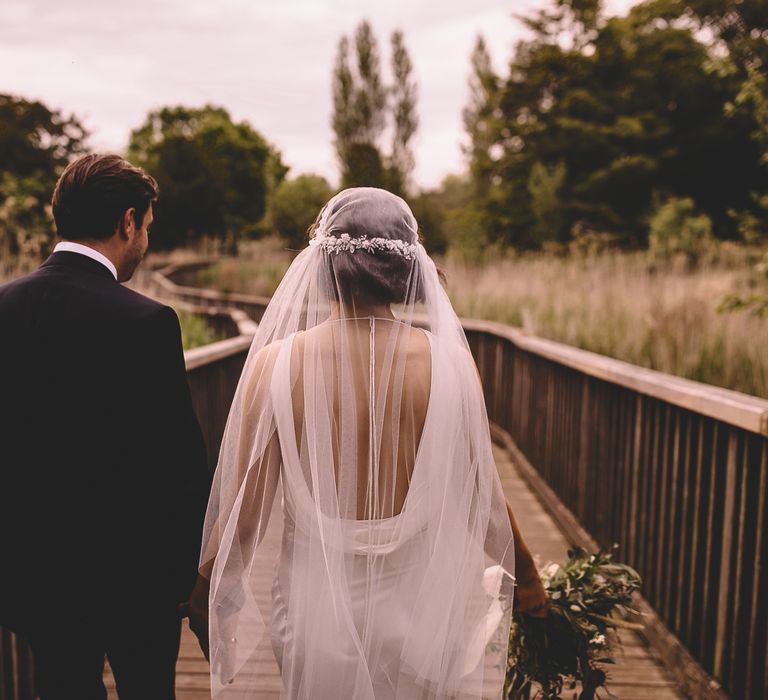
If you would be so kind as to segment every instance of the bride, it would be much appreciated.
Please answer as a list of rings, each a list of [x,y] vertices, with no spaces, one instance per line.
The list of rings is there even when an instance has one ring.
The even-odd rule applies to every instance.
[[[352,188],[337,194],[325,205],[310,230],[309,246],[295,258],[266,310],[245,363],[225,431],[207,514],[199,577],[191,603],[191,623],[210,659],[213,697],[257,698],[268,647],[279,665],[284,699],[399,700],[501,698],[513,601],[523,611],[544,615],[549,603],[505,501],[494,463],[482,390],[463,330],[441,285],[438,272],[419,241],[415,219],[404,200],[379,188]],[[265,566],[270,542],[280,541],[275,571]],[[267,532],[276,525],[282,532],[271,539]]]

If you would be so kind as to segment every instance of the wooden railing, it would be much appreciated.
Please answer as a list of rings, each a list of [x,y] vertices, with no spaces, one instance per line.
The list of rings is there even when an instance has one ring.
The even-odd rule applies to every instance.
[[[215,468],[218,452],[232,399],[257,325],[255,321],[260,319],[269,300],[239,295],[224,295],[215,291],[182,286],[175,283],[171,279],[194,280],[194,273],[203,267],[210,266],[210,262],[203,263],[198,262],[178,265],[167,265],[143,278],[144,289],[154,296],[197,313],[213,312],[213,318],[228,318],[237,331],[230,338],[185,352],[186,367],[194,405],[206,441],[210,469]]]
[[[261,320],[264,311],[269,302],[269,298],[235,293],[225,293],[214,290],[195,287],[194,282],[199,271],[208,267],[215,261],[209,260],[190,263],[176,263],[165,265],[143,276],[142,283],[145,290],[161,298],[189,303],[199,308],[210,306],[220,308],[238,309],[246,313],[251,320],[257,323]]]
[[[194,407],[202,429],[208,451],[208,459],[211,470],[215,468],[222,437],[232,400],[251,342],[251,335],[242,335],[185,352],[187,371]]]
[[[619,557],[638,569],[643,578],[643,594],[638,603],[647,615],[647,635],[692,698],[723,697],[720,686],[733,698],[765,698],[768,604],[765,576],[768,551],[768,401],[663,374],[524,334],[499,324],[467,321],[464,326],[482,376],[490,420],[506,434],[508,445],[532,475],[538,489],[560,521],[572,530],[574,541],[593,546],[619,544]]]
[[[0,627],[0,700],[34,700],[34,687],[33,668],[31,654],[28,645],[7,629]]]
[[[690,698],[762,699],[768,685],[768,590],[763,582],[768,558],[768,401],[653,371],[525,334],[502,324],[467,320],[463,323],[483,382],[489,416],[497,437],[513,452],[523,472],[574,542],[592,547],[619,544],[618,557],[636,567],[645,581],[636,605],[646,614],[646,635]],[[167,295],[199,304],[235,307],[259,320],[269,299],[193,288],[199,267],[171,266],[154,276]],[[209,434],[220,436],[223,424]],[[227,403],[217,395],[220,409]],[[212,363],[205,372],[217,371]]]

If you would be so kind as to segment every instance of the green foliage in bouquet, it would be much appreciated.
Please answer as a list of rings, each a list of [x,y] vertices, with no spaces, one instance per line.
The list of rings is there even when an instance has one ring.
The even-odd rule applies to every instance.
[[[511,631],[509,659],[504,696],[510,700],[520,700],[561,698],[564,687],[574,691],[578,682],[582,685],[578,700],[592,700],[600,687],[604,688],[608,677],[602,665],[615,663],[611,653],[618,639],[614,627],[641,629],[642,625],[613,616],[614,612],[635,612],[630,606],[632,593],[638,589],[641,583],[639,574],[628,565],[614,562],[612,551],[601,550],[593,555],[579,547],[568,551],[568,558],[563,566],[549,562],[539,573],[552,604],[549,614],[545,619],[515,612]]]

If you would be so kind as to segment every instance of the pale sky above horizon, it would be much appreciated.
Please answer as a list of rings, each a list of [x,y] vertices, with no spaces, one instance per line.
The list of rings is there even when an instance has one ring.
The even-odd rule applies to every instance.
[[[338,177],[331,125],[331,74],[339,37],[352,34],[360,20],[369,19],[377,36],[385,77],[389,75],[389,38],[393,29],[403,29],[418,85],[420,126],[414,141],[416,157],[415,183],[422,187],[435,187],[446,174],[463,170],[461,111],[468,97],[469,55],[479,32],[487,41],[496,70],[503,73],[515,45],[525,32],[513,15],[544,4],[543,0],[473,0],[359,2],[352,0],[138,0],[128,2],[81,0],[0,0],[0,92],[40,101],[67,114],[74,113],[92,133],[89,143],[94,150],[121,151],[126,148],[130,131],[141,124],[150,110],[167,105],[201,106],[209,102],[227,108],[235,120],[246,120],[280,151],[292,177],[303,172],[318,172],[335,184]],[[634,0],[607,0],[609,14],[624,13]]]

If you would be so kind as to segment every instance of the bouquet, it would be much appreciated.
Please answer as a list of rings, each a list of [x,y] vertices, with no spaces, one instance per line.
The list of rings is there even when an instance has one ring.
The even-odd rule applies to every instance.
[[[632,593],[640,587],[640,576],[629,565],[613,562],[612,551],[619,546],[614,543],[613,548],[592,554],[579,547],[569,550],[567,560],[563,566],[549,562],[538,572],[551,600],[551,610],[545,619],[514,612],[510,639],[509,656],[504,695],[510,700],[523,700],[560,698],[564,688],[575,691],[577,684],[581,683],[580,700],[593,700],[599,688],[605,688],[607,697],[616,698],[605,687],[607,675],[603,665],[615,663],[612,653],[619,640],[614,628],[642,629],[642,625],[613,616],[613,612],[641,614],[629,607]]]

